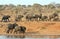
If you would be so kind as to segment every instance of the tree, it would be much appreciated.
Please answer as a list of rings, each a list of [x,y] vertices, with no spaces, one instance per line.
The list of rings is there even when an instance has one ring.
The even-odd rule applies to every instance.
[[[7,5],[11,7],[17,7],[15,5],[11,4]]]
[[[36,3],[32,5],[32,10],[33,8],[34,13],[40,13],[42,9],[42,5]]]
[[[20,5],[24,8],[26,8],[26,5]]]
[[[30,5],[26,6],[29,7],[33,7]]]
[[[52,2],[46,6],[49,6],[47,7],[52,9],[57,8],[55,6],[55,2]]]
[[[0,11],[3,10],[3,6],[5,5],[0,5]]]

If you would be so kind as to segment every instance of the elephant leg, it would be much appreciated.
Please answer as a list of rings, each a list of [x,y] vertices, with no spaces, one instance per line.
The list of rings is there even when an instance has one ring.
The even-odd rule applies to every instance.
[[[9,33],[10,30],[8,29],[6,33]]]
[[[22,31],[23,35],[25,34],[25,31]]]
[[[7,22],[7,20],[6,18],[4,22]]]
[[[5,20],[3,19],[0,21],[3,22]]]
[[[40,21],[41,21],[40,17],[39,20]]]
[[[10,33],[14,32],[12,31],[14,30],[10,30]]]
[[[7,22],[7,20],[5,19],[1,20],[4,22]]]
[[[16,33],[15,29],[14,32],[15,33]]]
[[[27,21],[31,21],[30,17],[29,19],[28,17]]]
[[[17,31],[14,32],[17,34]]]
[[[20,30],[20,32],[24,34],[26,32],[24,30]]]
[[[8,21],[9,23],[9,19],[7,19]]]
[[[30,21],[30,19],[27,19],[27,21]]]
[[[15,31],[13,32],[17,34],[17,30],[13,30]]]

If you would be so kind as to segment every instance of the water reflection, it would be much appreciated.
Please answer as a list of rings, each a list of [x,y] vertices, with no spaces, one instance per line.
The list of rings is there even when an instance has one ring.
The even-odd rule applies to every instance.
[[[9,35],[5,37],[10,38],[25,38],[25,35],[13,36],[9,36]]]
[[[11,36],[7,35],[9,36],[0,36],[0,39],[55,39],[60,39],[60,37],[58,38],[53,38],[45,37],[35,38],[31,37],[29,38],[27,35],[27,37],[24,35],[15,36]]]

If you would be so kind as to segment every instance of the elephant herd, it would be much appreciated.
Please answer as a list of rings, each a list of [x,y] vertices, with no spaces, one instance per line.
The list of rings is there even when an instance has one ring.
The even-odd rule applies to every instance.
[[[58,13],[53,13],[53,14],[48,16],[44,15],[41,13],[42,14],[38,14],[26,15],[25,18],[27,21],[35,21],[33,20],[38,21],[60,21]],[[6,22],[11,20],[8,19],[12,17],[8,15],[6,15],[2,17],[2,21]],[[21,19],[25,16],[23,15],[19,15],[15,17],[15,21],[21,21]]]
[[[53,14],[48,16],[44,15],[41,13],[42,14],[38,14],[26,15],[25,18],[27,21],[60,21],[58,13],[53,13]],[[11,32],[18,33],[23,33],[24,34],[26,30],[26,27],[24,26],[20,26],[16,23],[10,24],[12,23],[10,23],[7,25],[6,32],[7,33],[13,33]],[[11,21],[8,19],[12,17],[8,15],[4,15],[2,18],[1,22],[9,22]],[[19,15],[15,17],[15,21],[21,21],[21,19],[25,16],[23,15]]]
[[[58,13],[53,13],[53,14],[48,16],[41,14],[37,15],[39,14],[31,15],[27,15],[26,18],[28,21],[34,20],[37,21],[60,21]]]
[[[26,27],[22,26],[20,26],[16,23],[12,23],[14,24],[8,24],[8,26],[6,28],[6,33],[12,33],[13,32],[17,34],[18,33],[23,33],[24,34],[26,30]]]

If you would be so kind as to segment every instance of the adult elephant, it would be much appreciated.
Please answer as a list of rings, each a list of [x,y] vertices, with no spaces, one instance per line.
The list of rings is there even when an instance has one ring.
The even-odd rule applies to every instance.
[[[8,24],[7,28],[7,32],[5,33],[9,33],[11,30],[11,34],[13,32],[13,28],[14,30],[17,25],[18,27],[18,24],[16,23],[12,23],[14,24]]]
[[[17,15],[19,16],[16,16],[15,21],[21,21],[21,19],[25,16],[21,15]]]
[[[54,18],[53,21],[60,21],[60,19],[58,18]]]
[[[58,18],[58,14],[57,13],[53,13],[53,14],[49,16],[49,21],[54,20],[56,18]]]
[[[5,22],[9,21],[10,16],[9,15],[5,15],[2,17],[2,21]]]
[[[42,21],[48,21],[48,17],[46,16],[42,16]]]
[[[33,16],[29,14],[30,15],[26,15],[26,19],[27,21],[31,21],[33,17]]]
[[[26,27],[22,26],[16,26],[14,30],[14,33],[19,33],[17,32],[22,33],[24,34],[26,30]]]
[[[33,19],[36,21],[38,21],[42,19],[42,14],[38,15],[39,14],[35,14],[32,16],[32,20]]]
[[[26,18],[28,21],[35,20],[36,21],[41,20],[42,16],[42,14],[38,15],[39,14],[33,14],[31,15],[27,15]]]
[[[41,21],[42,19],[42,13],[38,14],[40,15],[36,14],[35,16],[37,19],[37,20]]]

